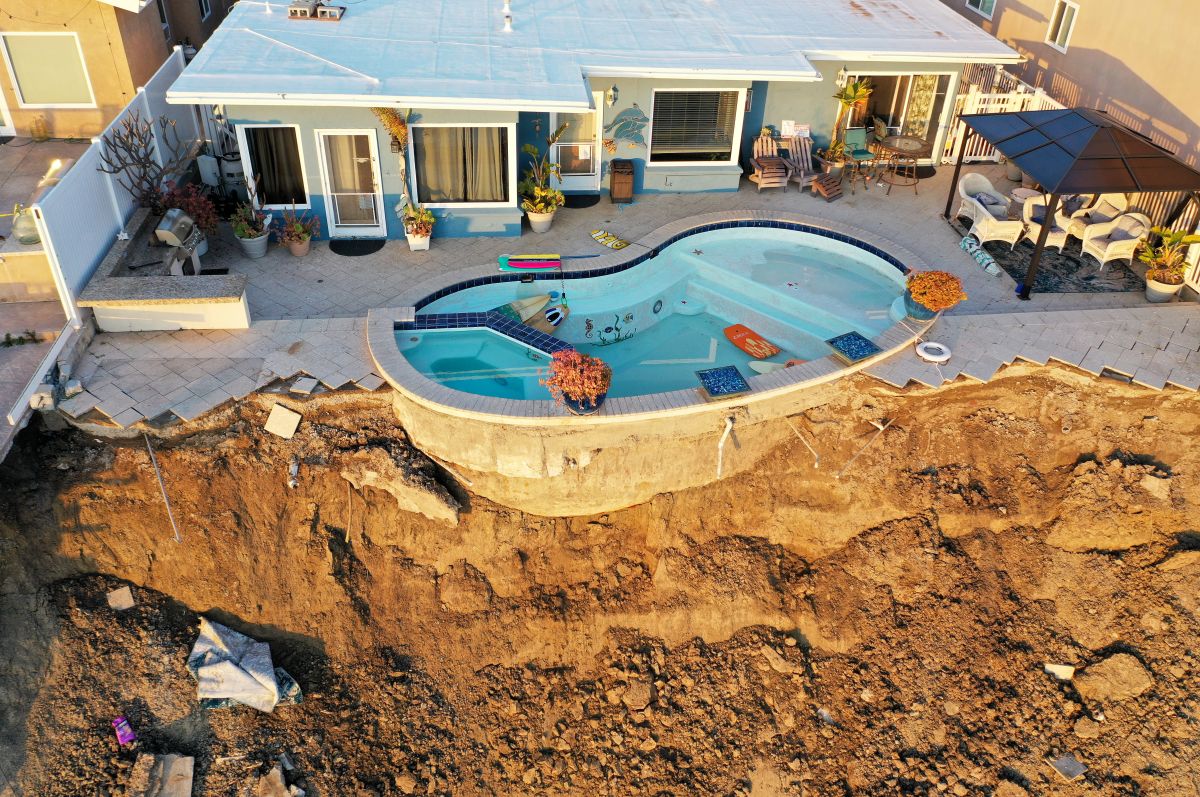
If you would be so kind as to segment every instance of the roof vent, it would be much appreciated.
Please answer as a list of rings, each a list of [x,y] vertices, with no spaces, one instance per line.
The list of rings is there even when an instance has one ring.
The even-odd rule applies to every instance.
[[[332,21],[337,21],[341,19],[347,8],[340,6],[331,6],[317,5],[317,18],[321,20]]]
[[[342,18],[346,10],[344,6],[328,6],[317,0],[292,0],[288,8],[288,18],[293,19],[312,19],[324,21],[337,21]]]

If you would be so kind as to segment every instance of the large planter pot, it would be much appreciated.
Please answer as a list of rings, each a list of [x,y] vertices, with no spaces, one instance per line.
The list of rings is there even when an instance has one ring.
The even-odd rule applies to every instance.
[[[836,162],[818,158],[817,160],[822,169],[823,173],[828,174],[833,177],[840,180],[844,170],[844,162]]]
[[[910,292],[906,289],[904,296],[904,304],[907,315],[914,319],[924,321],[931,320],[937,315],[936,311],[931,310],[913,299]]]
[[[266,255],[268,247],[270,235],[270,231],[266,231],[262,235],[251,238],[242,238],[238,237],[237,240],[245,256],[250,259],[259,259]]]
[[[551,228],[555,212],[545,213],[536,213],[527,211],[526,214],[529,220],[531,230],[536,233],[547,233]]]
[[[1145,296],[1148,302],[1153,303],[1167,303],[1173,301],[1183,288],[1183,283],[1176,285],[1159,282],[1155,280],[1147,280],[1145,290]]]
[[[605,400],[607,395],[606,392],[597,397],[594,405],[585,402],[577,401],[565,395],[563,397],[563,406],[570,412],[575,415],[590,415],[598,412]]]
[[[1005,162],[1006,177],[1013,182],[1021,182],[1023,177],[1023,173],[1020,167],[1010,160]]]
[[[300,257],[307,255],[309,253],[311,246],[311,239],[306,239],[299,242],[288,242],[287,247],[293,256]]]
[[[430,247],[431,236],[420,236],[406,233],[406,238],[411,251],[427,251]]]

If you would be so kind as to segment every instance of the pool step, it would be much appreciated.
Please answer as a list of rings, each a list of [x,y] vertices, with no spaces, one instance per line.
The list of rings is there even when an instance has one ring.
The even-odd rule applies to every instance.
[[[734,304],[761,317],[767,318],[823,340],[851,330],[852,326],[844,320],[799,301],[780,296],[769,289],[755,291],[754,284],[744,280],[716,283],[695,276],[689,284],[688,295],[706,301],[710,307],[710,312],[718,312],[725,303]]]

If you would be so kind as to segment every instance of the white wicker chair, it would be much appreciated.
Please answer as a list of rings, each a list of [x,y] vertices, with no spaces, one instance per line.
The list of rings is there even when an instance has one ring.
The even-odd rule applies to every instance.
[[[1150,219],[1145,214],[1135,213],[1126,213],[1107,223],[1089,225],[1084,235],[1082,246],[1082,254],[1089,254],[1099,260],[1101,272],[1108,261],[1123,259],[1131,264],[1138,243],[1147,236],[1151,229]]]
[[[1019,220],[1007,220],[1008,198],[996,190],[984,175],[977,173],[969,173],[961,178],[958,187],[961,202],[957,215],[971,219],[972,224],[968,234],[974,236],[981,244],[993,240],[1005,241],[1012,249],[1024,234],[1024,223]],[[997,204],[986,206],[975,197],[981,194],[991,197]],[[998,208],[994,214],[989,208]]]
[[[1024,237],[1036,244],[1042,230],[1043,223],[1033,219],[1034,215],[1039,214],[1044,218],[1046,207],[1044,197],[1031,197],[1024,202],[1022,213],[1023,219],[1027,228]],[[1067,241],[1069,227],[1071,219],[1062,209],[1059,205],[1047,236],[1045,247],[1050,248],[1055,248],[1061,251]]]

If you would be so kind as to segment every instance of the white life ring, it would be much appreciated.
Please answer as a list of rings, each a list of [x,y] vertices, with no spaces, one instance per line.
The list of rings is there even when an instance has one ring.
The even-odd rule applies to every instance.
[[[942,344],[934,342],[922,342],[917,345],[916,350],[917,355],[924,360],[936,364],[941,364],[947,362],[951,357],[951,352],[950,348]]]

